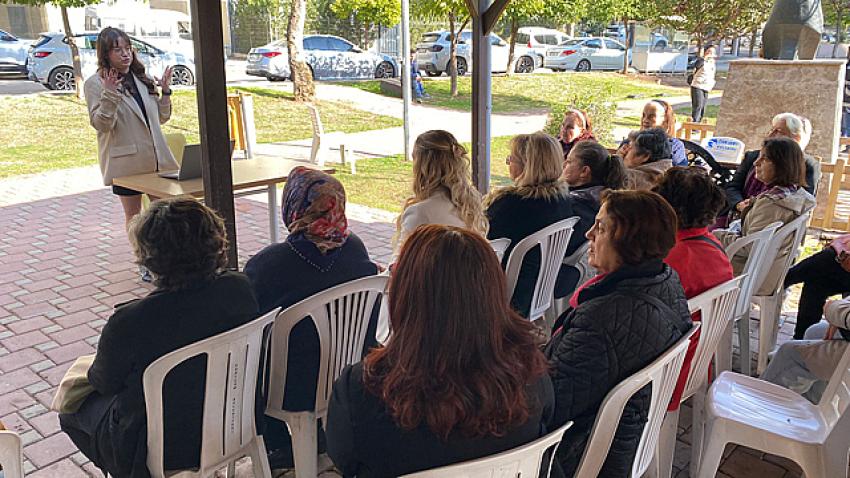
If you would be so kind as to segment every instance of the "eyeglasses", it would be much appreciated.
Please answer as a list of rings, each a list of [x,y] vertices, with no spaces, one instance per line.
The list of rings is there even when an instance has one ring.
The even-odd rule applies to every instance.
[[[112,47],[111,51],[118,54],[125,53],[130,54],[134,51],[132,47]]]

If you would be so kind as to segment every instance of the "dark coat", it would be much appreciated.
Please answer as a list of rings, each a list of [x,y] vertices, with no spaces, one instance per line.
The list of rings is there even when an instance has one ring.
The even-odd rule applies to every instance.
[[[579,292],[579,306],[564,313],[562,328],[555,333],[545,351],[550,361],[556,404],[553,429],[569,420],[575,421],[559,447],[558,458],[566,477],[574,474],[584,452],[595,418],[604,398],[611,389],[650,363],[679,340],[691,325],[687,302],[677,275],[670,267],[656,260],[639,266],[625,266]],[[647,416],[652,386],[647,385],[631,398],[627,404],[600,476],[609,477],[628,477]],[[659,299],[674,311],[663,310],[635,295],[632,291],[639,291]]]
[[[486,212],[490,224],[487,239],[508,238],[512,241],[503,257],[502,266],[506,267],[510,254],[517,243],[528,236],[550,225],[573,216],[572,201],[565,187],[545,198],[523,198],[512,192],[501,194],[490,205]],[[540,268],[541,257],[539,247],[534,247],[525,256],[511,302],[512,306],[523,316],[527,316],[529,312],[536,279]]]
[[[553,398],[551,380],[545,375],[527,387],[527,399],[531,406],[529,418],[524,424],[508,432],[502,437],[487,436],[476,438],[466,438],[457,433],[451,433],[447,441],[443,441],[424,424],[412,430],[404,430],[398,427],[380,399],[366,390],[362,380],[363,375],[362,362],[345,368],[335,383],[328,413],[326,432],[328,453],[339,470],[347,477],[355,476],[359,478],[394,477],[414,472],[487,456],[514,448],[537,439],[546,433],[545,425],[552,416]]]
[[[115,477],[148,477],[146,435],[146,418],[142,376],[147,366],[157,359],[175,350],[242,325],[258,317],[258,306],[249,282],[244,275],[234,272],[225,272],[212,281],[201,283],[191,289],[175,291],[156,290],[144,298],[119,305],[104,327],[94,362],[88,372],[88,380],[102,396],[117,396],[93,437],[103,463],[96,463]],[[197,467],[199,463],[201,428],[206,362],[203,357],[196,357],[176,368],[164,381],[164,444],[166,469],[181,469]]]
[[[565,255],[570,256],[582,245],[587,241],[586,234],[592,227],[601,205],[600,200],[600,195],[606,188],[600,185],[587,184],[570,188],[570,193],[574,215],[580,218],[576,224]],[[579,271],[570,266],[562,265],[556,282],[555,297],[560,298],[565,297],[576,288],[579,277]]]
[[[741,162],[731,180],[726,186],[726,194],[728,207],[732,208],[744,199],[744,190],[748,176],[754,167],[754,164],[760,154],[760,150],[752,150],[746,152]],[[806,166],[805,167],[806,186],[803,188],[815,197],[816,192],[816,188],[821,176],[819,160],[808,154],[804,154]]]

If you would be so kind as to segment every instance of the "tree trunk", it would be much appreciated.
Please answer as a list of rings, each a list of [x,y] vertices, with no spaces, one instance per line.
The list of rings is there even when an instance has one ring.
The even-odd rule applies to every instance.
[[[456,56],[457,44],[459,33],[455,31],[455,17],[454,13],[449,13],[449,23],[451,36],[448,69],[448,73],[450,77],[450,93],[452,97],[456,97],[458,95],[457,72],[457,61]]]
[[[624,37],[626,49],[624,56],[622,74],[628,74],[630,53],[631,53],[631,32],[629,26],[629,21],[628,17],[623,18],[624,30],[625,34]]]
[[[514,61],[515,48],[516,40],[518,29],[518,21],[515,19],[511,19],[510,30],[510,41],[508,58],[506,70],[507,75],[510,76],[515,73],[515,68],[510,68]]]
[[[75,88],[76,96],[81,99],[83,96],[83,85],[80,56],[78,47],[77,47],[73,33],[71,30],[67,9],[67,7],[63,6],[60,9],[64,28],[67,41],[71,51],[72,61],[72,65],[74,74]]]
[[[303,50],[303,36],[306,13],[306,0],[292,0],[287,32],[287,48],[294,89],[295,100],[301,102],[309,102],[315,100],[315,86],[310,68],[304,59]]]
[[[753,57],[755,46],[757,39],[757,35],[758,29],[757,27],[752,30],[750,41],[749,50],[749,57]]]

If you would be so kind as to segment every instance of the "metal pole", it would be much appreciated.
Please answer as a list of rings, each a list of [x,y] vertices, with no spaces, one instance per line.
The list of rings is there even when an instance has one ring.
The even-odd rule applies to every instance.
[[[409,0],[401,0],[402,11],[401,18],[401,52],[400,56],[402,68],[401,77],[401,81],[403,105],[404,153],[405,160],[411,160],[410,145],[410,105],[412,89],[411,79],[410,44],[409,17]]]
[[[492,0],[478,0],[479,14],[472,16],[473,44],[472,81],[472,167],[473,181],[481,194],[485,194],[489,191],[490,173],[490,125],[492,104],[491,103],[491,50],[489,40],[489,35],[484,26],[484,14],[488,9]]]

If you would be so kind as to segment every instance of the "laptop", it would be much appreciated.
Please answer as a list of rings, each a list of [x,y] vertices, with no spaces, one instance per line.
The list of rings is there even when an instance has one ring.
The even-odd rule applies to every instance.
[[[174,179],[181,181],[194,179],[202,176],[201,161],[201,144],[188,144],[184,146],[181,164],[179,170],[173,171],[164,171],[157,174],[163,178]],[[235,141],[230,140],[230,154],[231,158],[235,145]]]

